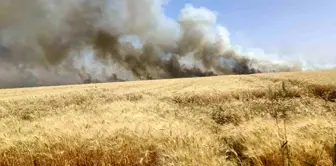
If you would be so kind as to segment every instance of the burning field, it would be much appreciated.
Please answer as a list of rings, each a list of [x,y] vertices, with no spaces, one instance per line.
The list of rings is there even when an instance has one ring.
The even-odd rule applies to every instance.
[[[149,165],[153,166],[166,165],[300,165],[331,165],[336,158],[336,129],[336,70],[305,71],[301,63],[287,62],[280,62],[270,58],[265,59],[243,51],[230,42],[230,34],[226,28],[218,24],[216,13],[205,8],[187,5],[181,10],[177,21],[164,15],[164,1],[156,0],[98,0],[94,1],[84,0],[0,0],[0,165]]]

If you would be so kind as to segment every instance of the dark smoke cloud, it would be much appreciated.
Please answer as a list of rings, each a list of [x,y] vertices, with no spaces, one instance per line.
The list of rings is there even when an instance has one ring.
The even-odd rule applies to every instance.
[[[0,0],[0,71],[1,75],[0,82],[0,87],[14,87],[71,84],[95,82],[122,81],[144,79],[177,78],[186,77],[220,75],[225,74],[248,74],[262,72],[274,72],[300,70],[300,65],[274,63],[249,57],[238,51],[230,44],[229,35],[225,27],[216,24],[216,13],[204,8],[196,8],[191,5],[187,5],[182,9],[177,22],[165,16],[163,11],[164,1],[154,0],[98,0],[94,1],[84,0],[52,0],[48,1],[42,0]]]

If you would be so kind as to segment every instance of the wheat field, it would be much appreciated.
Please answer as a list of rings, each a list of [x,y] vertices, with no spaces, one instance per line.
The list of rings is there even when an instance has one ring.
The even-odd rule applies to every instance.
[[[229,165],[332,165],[333,147],[336,142],[336,69],[320,71],[277,73],[246,75],[238,75],[143,81],[29,88],[7,89],[0,89],[0,165],[138,165],[163,165],[167,166],[194,165],[210,166]]]

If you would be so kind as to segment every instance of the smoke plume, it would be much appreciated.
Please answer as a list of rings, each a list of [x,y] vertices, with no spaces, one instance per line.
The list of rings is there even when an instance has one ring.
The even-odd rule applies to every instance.
[[[231,74],[248,74],[262,72],[274,72],[300,70],[300,65],[285,63],[278,63],[254,58],[237,50],[230,42],[229,33],[225,27],[217,24],[217,17],[215,13],[205,8],[196,8],[191,5],[186,5],[181,11],[177,21],[165,16],[164,11],[165,1],[155,0],[98,0],[94,1],[86,0],[0,0],[0,87],[13,87],[74,84],[92,82],[125,81],[131,80],[148,79],[174,78]]]

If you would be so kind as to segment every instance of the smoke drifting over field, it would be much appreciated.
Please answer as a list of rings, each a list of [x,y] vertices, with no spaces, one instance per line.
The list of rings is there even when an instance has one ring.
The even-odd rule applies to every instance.
[[[82,83],[95,80],[100,82],[126,80],[173,78],[199,76],[231,74],[247,74],[259,72],[271,72],[301,70],[299,65],[274,63],[251,58],[238,51],[230,44],[229,33],[226,28],[216,23],[216,14],[205,8],[196,8],[191,5],[187,5],[181,11],[177,21],[165,16],[163,11],[164,1],[154,0],[98,0],[94,1],[84,0],[27,0],[23,1],[15,0],[0,0],[0,7],[0,87],[9,87],[32,86],[66,84]]]

